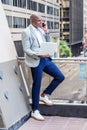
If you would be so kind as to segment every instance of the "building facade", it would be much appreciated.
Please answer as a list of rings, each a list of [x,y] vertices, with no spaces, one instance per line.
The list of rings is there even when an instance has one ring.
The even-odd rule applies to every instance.
[[[66,40],[71,48],[73,55],[73,56],[77,56],[81,54],[80,53],[83,49],[83,41],[84,37],[86,37],[87,37],[87,24],[86,20],[87,22],[87,0],[60,0],[61,4],[60,17],[60,39],[65,40]],[[87,38],[86,38],[86,42],[87,40]]]
[[[83,30],[84,22],[83,24],[84,19],[83,21],[83,16],[85,13],[86,12],[82,9],[84,9],[83,4],[84,6],[84,0],[79,0],[81,1],[77,0],[70,0],[70,15],[69,13],[70,19],[70,39],[69,37],[70,41],[69,43],[72,49],[74,55],[76,56],[80,55],[81,50],[82,52],[83,47],[82,46],[83,34],[84,28]]]
[[[66,40],[69,44],[69,22],[70,24],[69,19],[69,0],[60,0],[60,39],[62,40]]]
[[[60,23],[60,0],[1,0],[3,4],[3,7],[5,11],[8,22],[11,32],[12,38],[15,44],[17,49],[18,49],[19,45],[20,47],[21,41],[21,34],[24,28],[25,28],[29,25],[30,21],[29,18],[31,14],[31,13],[35,12],[39,12],[42,17],[43,20],[46,20],[48,27],[49,30],[52,37],[54,38],[56,38],[54,37],[59,38],[60,34],[60,25],[59,27]]]

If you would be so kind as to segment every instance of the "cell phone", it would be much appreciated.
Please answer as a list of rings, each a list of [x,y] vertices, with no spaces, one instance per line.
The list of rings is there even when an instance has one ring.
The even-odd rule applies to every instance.
[[[42,23],[42,27],[43,27],[47,24],[44,23]]]

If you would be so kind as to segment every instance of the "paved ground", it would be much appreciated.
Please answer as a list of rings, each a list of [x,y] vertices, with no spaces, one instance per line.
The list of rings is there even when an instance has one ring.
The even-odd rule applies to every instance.
[[[50,116],[46,116],[45,119],[45,121],[37,121],[31,118],[20,128],[17,130],[87,130],[87,119],[85,118],[76,118],[64,117],[52,116],[48,117]]]

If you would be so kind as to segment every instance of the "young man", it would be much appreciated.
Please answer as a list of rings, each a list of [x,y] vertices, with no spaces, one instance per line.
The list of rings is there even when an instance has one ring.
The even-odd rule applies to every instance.
[[[35,119],[43,121],[44,119],[44,117],[40,114],[39,109],[39,101],[41,101],[45,103],[45,104],[50,106],[53,105],[52,101],[48,99],[47,95],[51,95],[52,93],[56,88],[64,79],[65,78],[64,76],[57,66],[50,60],[50,56],[49,54],[43,55],[38,55],[38,51],[37,51],[39,47],[40,47],[43,42],[47,42],[51,41],[46,24],[46,22],[44,26],[42,26],[42,17],[37,13],[35,13],[30,16],[30,25],[23,31],[22,36],[22,41],[23,47],[25,54],[25,61],[26,65],[30,67],[31,69],[32,77],[33,81],[32,88],[32,108],[31,117],[35,118]],[[44,72],[48,74],[53,77],[53,79],[47,88],[40,94],[40,90],[42,78],[42,73]]]

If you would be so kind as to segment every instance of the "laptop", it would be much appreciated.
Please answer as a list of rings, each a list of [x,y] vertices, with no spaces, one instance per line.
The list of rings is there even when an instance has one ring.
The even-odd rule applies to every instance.
[[[58,43],[50,42],[44,42],[40,45],[42,46],[37,50],[37,55],[44,55],[49,54],[50,55],[54,55],[54,54],[56,51],[58,47]]]

